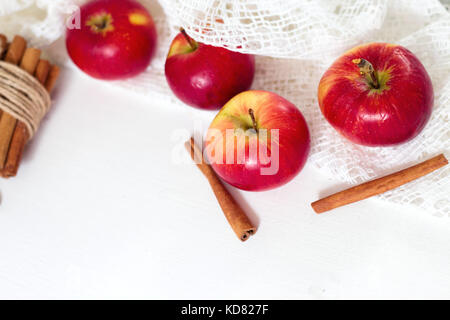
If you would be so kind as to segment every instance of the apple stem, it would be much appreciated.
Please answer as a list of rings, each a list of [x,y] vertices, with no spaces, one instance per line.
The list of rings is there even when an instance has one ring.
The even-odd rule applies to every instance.
[[[183,29],[181,26],[180,31],[185,38],[192,49],[194,50],[196,49],[196,45],[192,42],[192,40],[189,36],[184,29],[184,27]]]
[[[257,133],[258,131],[257,124],[253,109],[250,108],[248,111],[252,121],[253,128]]]
[[[358,66],[360,71],[360,74],[365,76],[367,78],[368,76],[370,84],[374,87],[372,88],[378,89],[380,86],[377,78],[375,74],[375,71],[372,64],[368,61],[362,58],[358,58],[360,59],[355,59],[351,61]]]

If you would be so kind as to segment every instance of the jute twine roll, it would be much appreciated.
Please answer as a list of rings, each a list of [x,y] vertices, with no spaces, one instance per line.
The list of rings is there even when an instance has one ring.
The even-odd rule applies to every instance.
[[[17,66],[0,60],[0,109],[10,114],[25,124],[28,130],[31,139],[39,127],[41,121],[49,110],[51,103],[51,99],[49,94],[45,88],[31,75]]]

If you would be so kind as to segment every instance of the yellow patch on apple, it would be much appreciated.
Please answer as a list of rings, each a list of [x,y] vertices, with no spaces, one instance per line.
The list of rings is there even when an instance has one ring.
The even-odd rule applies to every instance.
[[[136,25],[147,25],[150,21],[148,17],[148,16],[145,15],[140,13],[133,13],[129,15],[129,20],[131,24]]]

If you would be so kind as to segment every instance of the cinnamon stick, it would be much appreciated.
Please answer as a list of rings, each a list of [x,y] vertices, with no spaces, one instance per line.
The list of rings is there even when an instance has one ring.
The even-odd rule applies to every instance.
[[[52,65],[49,72],[48,77],[45,83],[45,87],[50,94],[52,90],[53,90],[60,73],[60,69],[58,66],[54,65]]]
[[[241,241],[245,241],[256,232],[256,228],[249,219],[246,214],[229,192],[211,167],[204,161],[202,151],[195,143],[194,139],[192,138],[185,143],[185,146],[198,167],[210,183],[212,189],[227,219],[233,230]]]
[[[24,123],[18,121],[17,125],[12,138],[10,148],[4,169],[1,173],[2,176],[7,178],[12,177],[16,175],[20,164],[25,147],[29,139],[29,133]],[[50,63],[46,60],[39,60],[35,69],[34,74],[38,81],[43,85],[45,85],[49,74],[50,68]],[[31,71],[32,68],[28,69]]]
[[[428,174],[448,164],[448,161],[442,153],[440,155],[408,168],[397,172],[359,185],[337,193],[312,203],[311,205],[315,212],[319,214],[336,208],[368,198],[372,196],[380,194],[398,187]]]
[[[1,172],[1,176],[8,178],[12,177],[16,175],[21,161],[24,149],[29,139],[29,133],[27,128],[23,122],[17,120],[17,124],[12,137],[10,147],[4,168]]]
[[[12,64],[17,65],[18,65],[20,61],[21,61],[25,51],[27,45],[26,41],[23,37],[19,36],[15,36],[12,43],[10,45],[8,49],[7,53],[5,57],[5,61]]]
[[[29,138],[29,134],[25,124],[20,121],[15,120],[16,124],[12,133],[10,143],[5,161],[0,174],[4,177],[8,177],[15,176],[17,172],[22,156],[24,148]],[[20,67],[27,72],[32,75],[35,73],[39,60],[41,54],[41,50],[34,48],[27,48],[21,60]],[[0,130],[1,135],[5,133]]]
[[[45,60],[40,60],[38,63],[35,73],[35,76],[38,81],[42,84],[44,85],[47,79],[49,72],[50,68],[50,64],[49,61]]]
[[[8,47],[7,38],[5,35],[1,34],[0,35],[0,60],[2,60],[4,55],[7,50]],[[3,112],[4,111],[0,110],[0,120],[1,118]]]
[[[0,171],[4,168],[5,163],[9,149],[14,130],[16,126],[17,120],[11,115],[9,113],[3,112],[2,116],[0,120]],[[24,38],[19,36],[15,36],[14,40],[10,45],[8,49],[5,57],[5,61],[9,63],[17,65],[21,61],[25,51],[26,46],[26,42]]]
[[[56,66],[51,66],[47,60],[39,60],[41,53],[40,49],[32,48],[26,48],[26,40],[19,36],[16,36],[6,55],[5,60],[10,63],[17,64],[20,60],[20,67],[29,73],[35,76],[40,83],[50,92],[53,88],[59,75],[59,68]],[[11,177],[16,175],[19,167],[25,146],[29,139],[29,133],[25,124],[20,121],[15,120],[12,116],[8,115],[8,119],[3,122],[11,124],[12,122],[16,123],[11,137],[6,159],[2,162],[0,156],[0,175],[4,177]],[[7,133],[10,129],[2,130],[0,121],[0,141],[3,137],[7,142],[8,138]],[[20,53],[22,51],[22,58]],[[6,142],[3,144],[6,146]],[[1,156],[1,147],[0,154]]]
[[[6,52],[7,48],[7,37],[5,35],[1,34],[0,35],[0,61],[3,57],[3,54]]]
[[[16,122],[17,122],[15,118],[9,114],[3,111],[0,121],[0,171],[4,168],[5,163],[9,149],[10,144],[12,137],[14,131],[16,126]]]
[[[20,66],[23,70],[27,71],[29,74],[34,75],[36,69],[38,64],[41,53],[41,50],[34,48],[26,48],[25,52],[21,61]]]

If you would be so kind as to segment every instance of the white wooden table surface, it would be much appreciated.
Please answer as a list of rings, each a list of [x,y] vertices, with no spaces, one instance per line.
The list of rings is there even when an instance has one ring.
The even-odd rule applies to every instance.
[[[314,214],[309,204],[325,191],[337,190],[344,185],[325,177],[309,163],[296,179],[284,187],[264,193],[235,193],[252,211],[259,222],[258,233],[244,244],[238,241],[226,222],[206,181],[195,166],[173,163],[174,135],[181,130],[189,132],[197,121],[207,124],[214,114],[189,109],[175,109],[157,100],[149,99],[81,76],[75,72],[65,72],[55,96],[54,108],[27,150],[18,178],[0,181],[0,298],[81,298],[220,299],[323,298],[450,298],[450,218],[437,218],[413,208],[395,206],[372,199],[321,215]]]

